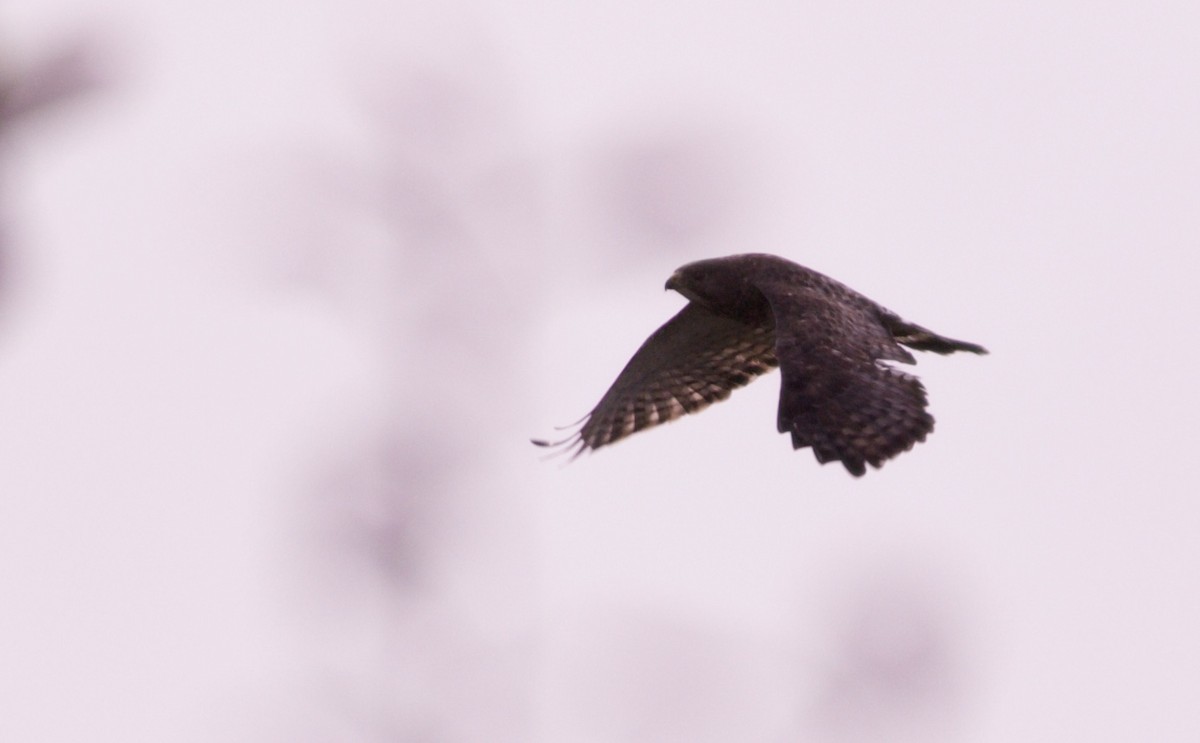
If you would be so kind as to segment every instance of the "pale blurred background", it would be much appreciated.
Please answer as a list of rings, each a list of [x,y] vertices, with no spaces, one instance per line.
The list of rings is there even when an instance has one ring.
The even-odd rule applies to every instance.
[[[1200,10],[1191,2],[535,2],[4,0],[0,7],[0,730],[1,741],[644,742],[1200,740],[1200,513],[1196,385],[1200,202]],[[835,276],[920,324],[989,346],[992,356],[919,359],[939,427],[928,442],[859,481],[792,448],[774,429],[777,374],[706,412],[565,465],[528,445],[588,411],[643,339],[683,304],[661,287],[673,268],[694,258],[771,251]]]

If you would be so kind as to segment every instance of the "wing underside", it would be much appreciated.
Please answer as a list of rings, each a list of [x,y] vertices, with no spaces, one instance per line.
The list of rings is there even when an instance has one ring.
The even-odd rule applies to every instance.
[[[689,303],[643,343],[575,434],[557,442],[534,441],[540,445],[561,446],[577,455],[586,449],[596,449],[637,432],[703,409],[713,403],[727,398],[734,389],[743,386],[776,366],[774,328],[768,324],[753,326],[717,315],[696,303]]]

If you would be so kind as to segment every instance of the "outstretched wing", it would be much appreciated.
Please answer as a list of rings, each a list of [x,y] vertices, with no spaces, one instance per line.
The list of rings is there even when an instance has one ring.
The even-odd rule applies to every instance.
[[[558,442],[534,441],[541,446],[563,444],[580,452],[609,444],[636,432],[702,409],[714,402],[727,398],[733,389],[740,387],[776,366],[774,328],[769,324],[754,326],[716,315],[692,301],[647,339],[625,367],[575,435]]]
[[[927,394],[917,378],[892,367],[888,362],[914,363],[913,355],[898,345],[880,319],[877,307],[867,302],[851,302],[813,290],[767,294],[777,320],[776,352],[781,363],[782,380],[777,430],[790,433],[794,449],[811,446],[819,462],[840,461],[854,476],[864,475],[868,463],[876,467],[922,440],[933,430],[934,419],[927,411]]]

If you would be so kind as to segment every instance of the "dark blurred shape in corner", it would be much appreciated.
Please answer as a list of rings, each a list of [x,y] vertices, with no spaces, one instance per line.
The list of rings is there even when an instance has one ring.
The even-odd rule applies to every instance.
[[[14,283],[14,261],[5,207],[7,182],[5,154],[8,136],[15,125],[24,125],[31,118],[54,110],[65,104],[73,102],[101,87],[103,83],[101,46],[91,34],[80,34],[61,42],[55,50],[24,64],[12,59],[0,57],[0,317]]]
[[[58,48],[23,67],[12,68],[13,61],[0,58],[0,131],[5,131],[10,125],[36,113],[47,111],[60,104],[76,100],[83,95],[99,88],[102,82],[100,48],[92,36],[78,36],[61,44]]]

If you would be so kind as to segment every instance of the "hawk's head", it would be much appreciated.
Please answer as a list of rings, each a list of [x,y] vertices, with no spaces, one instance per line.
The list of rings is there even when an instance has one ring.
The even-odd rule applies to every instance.
[[[665,288],[675,290],[691,301],[711,310],[717,314],[754,323],[759,322],[770,314],[770,308],[764,296],[752,283],[753,268],[749,259],[753,256],[730,256],[732,257],[703,260],[688,264],[676,270],[666,283]]]

